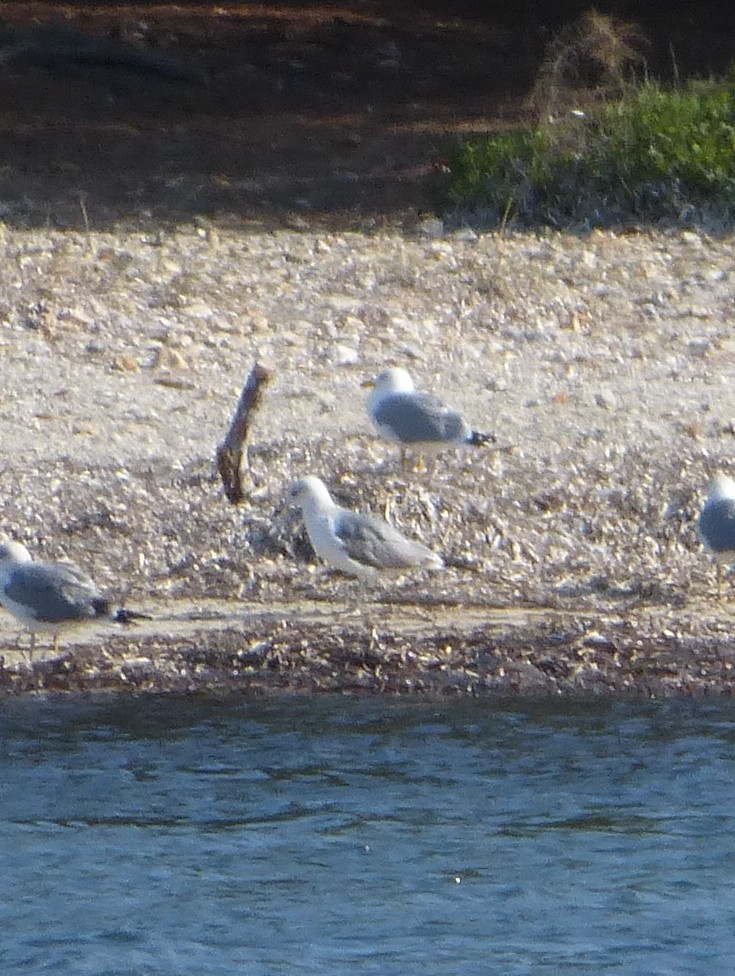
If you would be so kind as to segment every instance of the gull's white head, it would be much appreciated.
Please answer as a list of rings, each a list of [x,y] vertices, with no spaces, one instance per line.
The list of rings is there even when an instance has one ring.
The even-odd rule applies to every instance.
[[[24,545],[18,542],[8,540],[0,544],[0,567],[6,567],[28,563],[32,561],[32,557],[29,551]]]
[[[735,480],[723,474],[718,474],[710,483],[707,501],[714,502],[724,500],[735,500]]]
[[[374,395],[378,397],[388,394],[395,393],[409,393],[414,391],[415,387],[412,379],[408,371],[400,367],[391,367],[380,372],[374,380]]]
[[[320,507],[332,505],[333,501],[327,488],[322,480],[314,476],[306,476],[293,484],[288,493],[288,501],[299,508],[310,507]]]

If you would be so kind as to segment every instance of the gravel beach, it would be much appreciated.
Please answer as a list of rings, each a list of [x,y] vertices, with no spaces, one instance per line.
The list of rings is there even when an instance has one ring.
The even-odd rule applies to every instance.
[[[0,288],[0,426],[3,533],[24,542],[38,558],[77,561],[117,601],[154,617],[134,628],[94,627],[62,637],[62,657],[54,659],[48,640],[30,664],[13,618],[0,614],[1,686],[9,691],[95,689],[189,693],[288,690],[494,695],[675,695],[729,693],[735,686],[730,580],[718,604],[713,562],[698,542],[695,524],[711,475],[732,471],[735,266],[732,238],[693,231],[548,235],[446,231],[436,222],[372,232],[248,229],[200,219],[172,230],[68,231],[5,228],[0,236],[4,273]],[[281,508],[290,482],[309,473],[322,477],[341,504],[380,515],[442,555],[446,569],[364,583],[328,571],[313,558],[299,515]],[[364,381],[388,364],[405,365],[418,383],[461,410],[474,427],[496,433],[494,446],[445,452],[435,472],[401,473],[397,449],[375,438],[366,413]],[[245,380],[256,360],[274,370],[250,434],[248,497],[241,506],[228,505],[213,462]]]

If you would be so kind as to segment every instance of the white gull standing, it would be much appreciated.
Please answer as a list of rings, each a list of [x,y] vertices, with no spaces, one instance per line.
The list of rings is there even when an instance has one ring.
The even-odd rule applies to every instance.
[[[442,558],[422,544],[408,539],[388,523],[374,516],[357,513],[339,506],[333,500],[325,484],[318,477],[308,476],[296,482],[289,492],[288,501],[301,509],[309,538],[318,556],[332,567],[354,576],[365,578],[375,577],[387,571],[399,572],[417,568],[440,569],[444,566]]]
[[[61,631],[101,619],[110,619],[124,624],[136,619],[145,619],[146,615],[123,609],[112,612],[108,601],[90,577],[72,563],[34,562],[27,548],[19,542],[7,541],[0,545],[0,604],[31,632],[30,655],[32,659],[37,631],[47,631],[54,635],[54,651],[58,652]]]
[[[735,480],[719,473],[710,483],[708,495],[698,520],[699,537],[705,546],[714,556],[716,560],[718,600],[722,597],[722,568],[735,562]]]
[[[383,370],[373,381],[367,404],[368,413],[379,434],[384,438],[400,445],[402,470],[406,470],[406,448],[416,448],[424,452],[436,455],[443,449],[454,446],[482,446],[495,440],[494,435],[479,432],[471,427],[459,412],[444,405],[441,400],[431,394],[416,390],[411,376],[404,368],[393,367]]]

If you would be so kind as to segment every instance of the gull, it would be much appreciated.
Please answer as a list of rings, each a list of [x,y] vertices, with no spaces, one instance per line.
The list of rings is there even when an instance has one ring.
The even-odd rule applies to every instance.
[[[374,578],[386,571],[402,571],[415,568],[440,569],[444,564],[442,558],[422,544],[408,539],[388,523],[376,517],[355,512],[339,506],[334,502],[324,482],[317,477],[307,476],[297,481],[290,490],[288,500],[301,509],[309,538],[318,556],[331,567],[360,578]]]
[[[709,486],[709,493],[698,520],[699,537],[705,546],[714,556],[716,560],[718,600],[722,595],[722,567],[735,562],[735,481],[730,477],[720,474],[713,479]]]
[[[60,631],[101,619],[108,619],[125,624],[135,619],[150,619],[146,615],[122,609],[112,612],[108,601],[88,575],[72,563],[34,562],[28,548],[13,540],[0,544],[0,604],[31,632],[30,656],[32,660],[37,630],[50,631],[54,636],[54,651],[58,654]]]
[[[472,428],[459,412],[446,406],[436,397],[428,393],[417,391],[409,373],[404,368],[394,367],[381,371],[371,384],[373,388],[369,394],[367,407],[369,415],[379,434],[384,438],[400,445],[402,471],[406,471],[406,449],[411,446],[435,455],[447,447],[464,445],[479,446],[495,441],[494,435],[482,433]]]

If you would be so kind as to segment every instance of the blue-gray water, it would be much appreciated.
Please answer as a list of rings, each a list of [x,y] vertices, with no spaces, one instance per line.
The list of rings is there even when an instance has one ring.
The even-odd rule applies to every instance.
[[[735,822],[735,708],[702,703],[499,708],[489,703],[428,704],[339,698],[216,705],[187,701],[5,701],[0,720],[0,973],[52,973],[56,976],[292,974],[421,974],[572,974],[731,974],[735,969]]]

